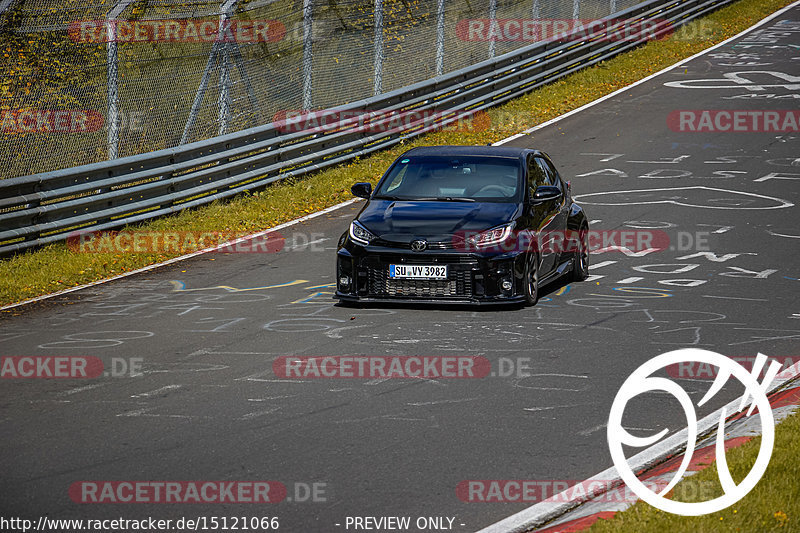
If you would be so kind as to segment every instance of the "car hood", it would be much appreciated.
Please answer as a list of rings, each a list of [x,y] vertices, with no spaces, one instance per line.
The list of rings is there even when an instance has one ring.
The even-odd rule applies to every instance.
[[[450,201],[414,201],[370,200],[358,217],[359,222],[376,235],[387,240],[404,242],[416,237],[423,237],[432,239],[448,237],[460,232],[485,230],[515,220],[519,206],[515,203],[466,202]]]

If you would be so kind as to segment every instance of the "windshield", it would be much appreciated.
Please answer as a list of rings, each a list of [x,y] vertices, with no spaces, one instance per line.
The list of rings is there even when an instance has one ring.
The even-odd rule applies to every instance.
[[[519,185],[520,166],[517,159],[500,157],[472,157],[468,156],[452,157],[433,156],[417,157],[403,157],[391,168],[389,173],[378,186],[373,198],[396,200],[424,200],[486,202],[511,202],[520,200],[522,189]]]

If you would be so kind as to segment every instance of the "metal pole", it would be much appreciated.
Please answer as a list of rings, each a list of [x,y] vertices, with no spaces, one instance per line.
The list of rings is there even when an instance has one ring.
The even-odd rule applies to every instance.
[[[533,0],[532,11],[532,18],[537,21],[540,17],[540,0]]]
[[[118,107],[119,103],[118,82],[118,55],[116,33],[116,19],[128,6],[134,0],[119,0],[111,10],[107,13],[106,20],[107,54],[107,85],[108,125],[107,130],[108,160],[118,158],[119,140],[119,112]]]
[[[233,56],[233,61],[239,71],[241,77],[245,84],[249,102],[254,111],[254,113],[259,124],[260,124],[262,119],[261,114],[261,110],[248,74],[245,65],[245,61],[237,42],[230,45],[230,49]]]
[[[580,0],[573,0],[573,15],[572,17],[574,21],[577,21],[579,17],[580,13]]]
[[[382,85],[383,63],[384,58],[383,41],[383,0],[375,0],[374,7],[374,95],[378,95],[383,92]]]
[[[230,108],[229,84],[230,80],[229,63],[229,54],[227,48],[227,43],[222,43],[221,48],[220,90],[218,100],[218,135],[223,135],[227,133],[229,112]]]
[[[180,143],[182,145],[188,142],[190,132],[196,120],[198,112],[206,91],[211,70],[216,60],[218,43],[214,42],[204,72],[202,76],[200,85],[194,99],[193,104],[182,135]]]
[[[229,91],[230,87],[229,56],[227,39],[225,34],[230,26],[230,12],[223,7],[223,12],[220,16],[220,20],[217,39],[220,49],[220,85],[218,101],[218,135],[223,135],[227,132],[230,107],[230,98]]]
[[[490,37],[489,44],[489,58],[495,58],[495,40],[493,36],[496,23],[497,0],[489,0],[489,33]]]
[[[118,158],[119,133],[118,94],[118,60],[116,36],[116,20],[106,20],[107,40],[107,92],[108,116],[107,139],[108,146],[107,155],[109,160]]]
[[[437,27],[436,50],[436,75],[438,76],[443,74],[444,52],[444,41],[445,19],[445,8],[444,4],[445,0],[438,0],[437,11]]]
[[[303,90],[302,110],[310,110],[312,106],[312,83],[313,61],[312,51],[313,41],[313,35],[312,31],[313,27],[313,0],[304,0],[303,9]]]
[[[617,10],[616,4],[616,0],[610,0],[610,14],[612,14],[616,12]]]

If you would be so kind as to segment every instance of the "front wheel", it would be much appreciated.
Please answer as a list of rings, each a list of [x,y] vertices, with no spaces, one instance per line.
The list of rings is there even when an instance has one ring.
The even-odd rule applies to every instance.
[[[530,254],[526,261],[524,276],[525,290],[525,304],[531,306],[535,305],[538,300],[538,262],[535,254]]]
[[[571,281],[579,282],[584,280],[588,277],[589,263],[588,234],[588,226],[582,226],[578,233],[578,240],[575,252],[574,251],[573,263],[571,273]]]

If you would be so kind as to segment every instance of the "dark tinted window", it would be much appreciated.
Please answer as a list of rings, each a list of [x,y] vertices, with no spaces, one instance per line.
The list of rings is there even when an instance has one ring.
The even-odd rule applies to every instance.
[[[386,177],[379,184],[373,197],[402,200],[470,200],[478,202],[498,202],[519,201],[521,194],[519,164],[518,159],[502,157],[445,157],[428,156],[424,157],[404,157],[395,163]]]
[[[542,158],[536,158],[539,166],[540,166],[545,176],[545,184],[552,186],[560,186],[559,180],[555,169],[551,166],[549,162]]]
[[[538,186],[547,184],[547,177],[542,167],[539,163],[537,158],[531,157],[528,161],[528,186],[530,190],[530,194],[533,194]]]

